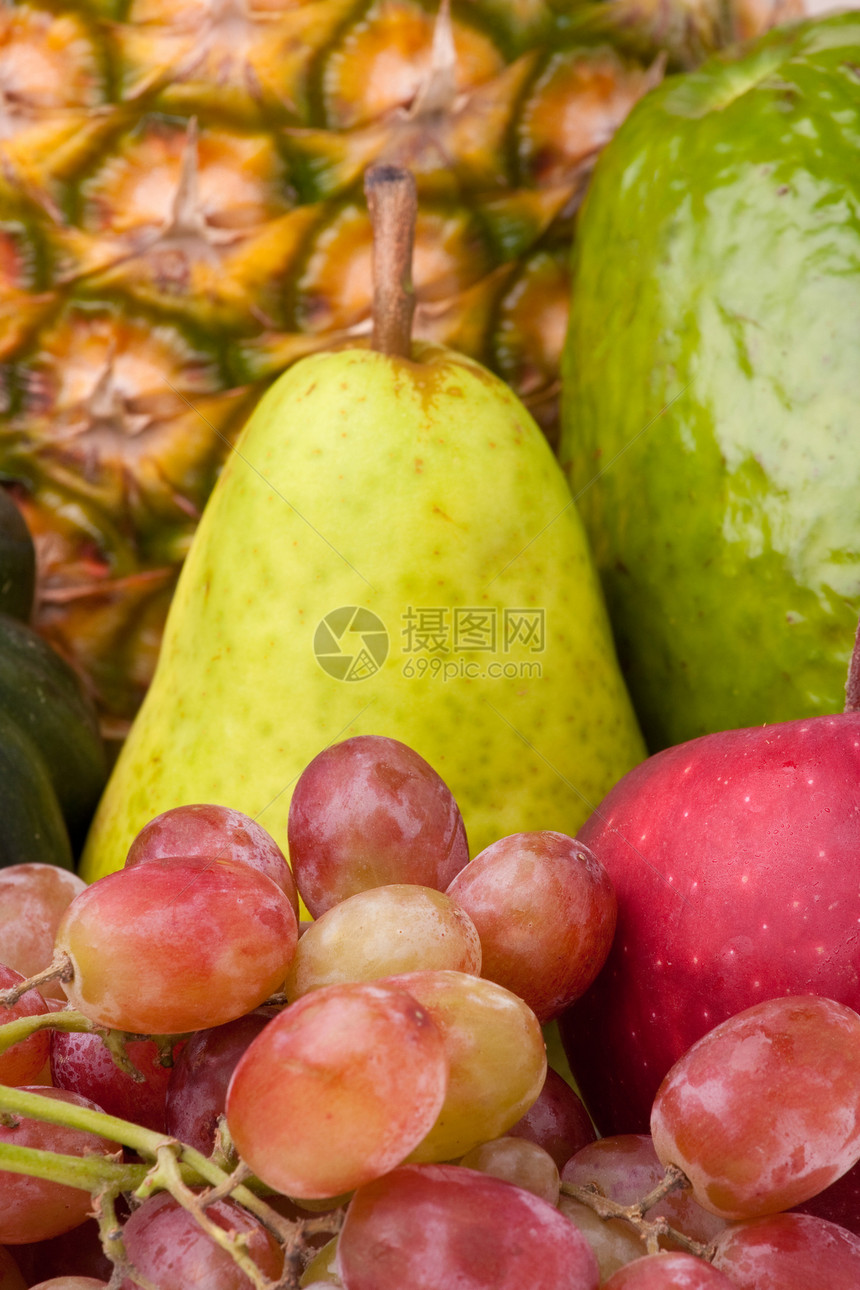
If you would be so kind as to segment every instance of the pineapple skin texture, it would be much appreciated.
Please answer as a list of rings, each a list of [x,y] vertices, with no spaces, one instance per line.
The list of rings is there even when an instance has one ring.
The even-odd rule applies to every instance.
[[[579,227],[566,362],[561,455],[576,493],[609,461],[579,503],[606,594],[625,675],[651,751],[716,730],[829,714],[843,707],[845,678],[860,612],[860,466],[857,345],[860,310],[860,233],[851,212],[860,200],[857,153],[860,142],[860,16],[848,14],[771,33],[734,64],[715,59],[690,76],[669,80],[634,111],[599,161]]]
[[[392,359],[362,348],[310,356],[282,375],[261,401],[231,454],[205,511],[172,602],[156,676],[114,770],[90,833],[81,870],[88,882],[121,867],[134,834],[155,814],[180,804],[215,801],[253,815],[287,851],[286,826],[291,789],[306,764],[329,743],[370,732],[394,737],[414,747],[446,779],[463,812],[473,855],[504,834],[548,828],[572,834],[614,783],[646,753],[618,667],[592,559],[566,481],[541,431],[508,388],[478,365],[435,346],[415,346],[420,362]],[[541,678],[408,678],[404,615],[413,607],[544,608],[545,651],[504,653],[499,641],[493,660],[538,660]],[[316,626],[332,609],[361,605],[380,617],[390,636],[390,654],[377,674],[355,683],[325,673],[313,652]],[[485,671],[488,654],[469,650],[456,657]]]

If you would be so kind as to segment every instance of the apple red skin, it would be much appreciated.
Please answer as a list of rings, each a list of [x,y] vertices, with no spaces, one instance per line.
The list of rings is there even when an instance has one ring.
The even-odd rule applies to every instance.
[[[652,1100],[664,1075],[689,1046],[724,1019],[763,1000],[781,995],[820,994],[860,1010],[860,711],[845,714],[711,734],[660,752],[633,769],[613,788],[578,834],[607,868],[618,895],[618,923],[612,951],[595,984],[563,1015],[560,1032],[587,1106],[602,1134],[647,1132]]]

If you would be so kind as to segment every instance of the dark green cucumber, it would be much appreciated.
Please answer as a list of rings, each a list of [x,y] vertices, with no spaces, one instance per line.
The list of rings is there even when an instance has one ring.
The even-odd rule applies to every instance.
[[[0,613],[0,711],[32,741],[49,776],[75,849],[80,845],[107,777],[105,750],[99,732],[95,710],[85,693],[75,672],[45,641],[25,625]]]
[[[37,746],[0,707],[0,868],[21,863],[48,863],[68,869],[73,868],[73,857],[68,833],[58,799],[48,771]]]
[[[35,548],[28,528],[19,510],[6,490],[0,486],[0,612],[28,622],[32,612],[35,588],[36,568]]]

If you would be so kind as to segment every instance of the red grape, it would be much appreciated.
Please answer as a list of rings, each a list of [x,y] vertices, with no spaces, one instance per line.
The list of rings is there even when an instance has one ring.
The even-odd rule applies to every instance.
[[[91,1209],[90,1193],[79,1188],[8,1171],[0,1171],[0,1243],[14,1245],[43,1240],[70,1230],[85,1221]],[[0,1142],[76,1156],[96,1154],[111,1156],[119,1150],[117,1144],[97,1135],[19,1115],[0,1119]],[[87,1099],[63,1090],[40,1086],[27,1089],[43,1096],[96,1110],[101,1109]]]
[[[0,1082],[12,1086],[32,1083],[45,1066],[49,1054],[50,1044],[50,1033],[46,1030],[35,1033],[28,1038],[13,1045],[0,1055]],[[32,988],[21,996],[14,1005],[0,1005],[0,1025],[25,1017],[42,1015],[48,1011],[48,1007],[40,992]],[[20,973],[0,963],[0,990],[15,988],[24,978]]]
[[[556,1017],[588,988],[604,963],[614,936],[617,910],[615,892],[606,870],[587,847],[560,832],[545,831],[515,834],[495,842],[458,873],[447,891],[466,910],[477,928],[482,946],[482,975],[505,986],[526,1001],[542,1023]]]
[[[11,1254],[0,1245],[0,1290],[26,1290],[27,1284]]]
[[[156,1042],[147,1039],[129,1040],[125,1043],[126,1055],[144,1079],[139,1081],[118,1066],[101,1037],[95,1033],[54,1031],[51,1035],[51,1073],[53,1086],[79,1093],[97,1103],[105,1112],[160,1132],[166,1132],[165,1104],[170,1068],[161,1063]]]
[[[123,1237],[128,1257],[134,1269],[163,1290],[189,1290],[192,1286],[205,1290],[250,1290],[251,1282],[228,1253],[198,1224],[197,1220],[170,1195],[162,1193],[145,1200],[124,1224]],[[262,1274],[274,1280],[278,1279],[283,1269],[283,1254],[276,1240],[250,1213],[231,1201],[216,1201],[205,1208],[206,1217],[219,1227],[245,1238],[247,1252]],[[121,1281],[119,1290],[138,1290],[137,1283],[126,1277]]]
[[[193,804],[173,808],[153,818],[141,829],[132,843],[125,862],[126,869],[153,859],[168,859],[196,856],[212,859],[233,859],[249,865],[270,877],[286,894],[299,918],[298,894],[292,872],[280,848],[268,832],[251,818],[238,810],[214,804]]]
[[[23,863],[0,870],[0,961],[29,978],[49,966],[52,958],[56,928],[65,909],[86,886],[81,878],[52,864],[38,863]],[[65,1001],[66,996],[59,981],[49,981],[39,991],[46,998],[52,997]]]
[[[809,1215],[791,1213],[774,1215],[730,1226],[717,1240],[713,1264],[725,1273],[737,1290],[856,1290],[860,1284],[860,1238],[831,1222]]]
[[[693,1045],[666,1075],[654,1100],[651,1124],[655,1149],[662,1162],[679,1166],[690,1180],[696,1200],[707,1209],[732,1219],[751,1218],[789,1208],[816,1194],[850,1168],[860,1157],[860,1015],[842,1004],[816,996],[778,998],[760,1003],[725,1021]]]
[[[584,1237],[555,1208],[525,1190],[482,1173],[450,1165],[411,1165],[401,1167],[358,1190],[350,1203],[339,1243],[337,1265],[346,1290],[432,1290],[455,1286],[460,1290],[597,1290],[598,1266]]]
[[[537,1099],[519,1120],[507,1130],[507,1135],[524,1138],[539,1144],[551,1155],[559,1169],[580,1149],[595,1140],[596,1134],[591,1119],[576,1092],[551,1066],[547,1071],[544,1085]]]
[[[386,884],[411,883],[444,891],[469,858],[465,830],[458,806],[443,780],[418,753],[396,740],[381,736],[358,736],[326,748],[303,771],[296,784],[289,809],[288,832],[290,857],[300,894],[314,917],[359,891]]]
[[[57,1236],[29,1244],[15,1246],[15,1257],[29,1285],[65,1274],[88,1277],[100,1281],[108,1281],[112,1275],[113,1264],[103,1251],[98,1224],[94,1217]],[[117,1209],[124,1212],[124,1205],[121,1198]]]
[[[98,1024],[144,1034],[177,1034],[222,1024],[255,1008],[282,985],[297,943],[297,920],[286,895],[270,878],[240,862],[189,857],[180,865],[174,860],[154,860],[99,878],[72,902],[59,924],[56,945],[72,959],[74,976],[65,988],[72,1005]]]
[[[663,1252],[635,1260],[616,1271],[603,1283],[603,1290],[736,1290],[735,1284],[723,1273],[704,1260],[686,1253]]]
[[[259,1009],[218,1027],[194,1032],[182,1049],[170,1074],[166,1099],[166,1131],[207,1156],[213,1152],[219,1117],[224,1113],[227,1090],[231,1076],[241,1056],[272,1018],[271,1013]]]
[[[379,984],[351,983],[313,991],[276,1016],[250,1045],[236,1067],[226,1097],[227,1124],[237,1150],[255,1173],[275,1190],[300,1198],[335,1197],[393,1168],[419,1143],[434,1123],[444,1100],[449,1067],[441,1034],[423,1007],[404,991]]]
[[[107,1290],[109,1282],[89,1277],[74,1275],[61,1275],[39,1283],[31,1290],[103,1290]]]

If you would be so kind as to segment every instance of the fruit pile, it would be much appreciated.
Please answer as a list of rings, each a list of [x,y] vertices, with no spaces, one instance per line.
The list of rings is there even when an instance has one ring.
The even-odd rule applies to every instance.
[[[0,409],[0,739],[0,1290],[323,1290],[856,1290],[860,1283],[860,981],[857,962],[860,676],[856,414],[857,232],[860,24],[853,13],[793,25],[698,67],[704,50],[774,16],[739,2],[648,16],[622,0],[595,7],[564,0],[196,0],[162,15],[156,3],[0,3]],[[561,460],[547,440],[576,221]],[[122,735],[159,654],[153,681],[109,775],[93,698],[111,735]],[[64,564],[53,620],[45,616],[46,537]],[[54,75],[56,119],[41,87]]]
[[[123,869],[88,886],[48,865],[17,865],[0,876],[3,905],[0,1052],[0,1232],[13,1287],[16,1255],[40,1277],[61,1257],[67,1281],[43,1275],[43,1287],[157,1286],[159,1290],[341,1286],[348,1290],[424,1287],[645,1290],[802,1290],[812,1269],[833,1290],[855,1286],[860,1275],[860,1237],[824,1219],[786,1212],[821,1192],[860,1161],[860,1014],[820,995],[782,996],[747,1008],[710,1031],[673,1064],[652,1100],[649,1135],[596,1136],[572,1087],[548,1069],[541,1025],[553,1021],[590,986],[607,958],[616,924],[616,894],[604,867],[586,846],[555,832],[503,837],[470,863],[457,803],[435,771],[409,748],[386,737],[359,737],[328,748],[301,775],[290,809],[291,868],[267,832],[237,811],[203,804],[176,808],[150,822],[135,839]],[[36,939],[52,966],[25,980]],[[316,917],[299,932],[299,892]]]

